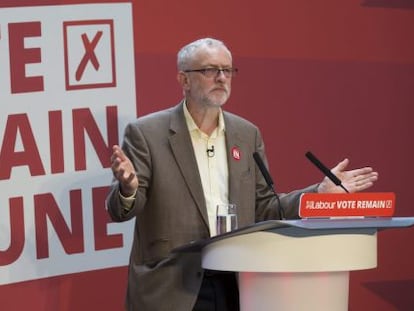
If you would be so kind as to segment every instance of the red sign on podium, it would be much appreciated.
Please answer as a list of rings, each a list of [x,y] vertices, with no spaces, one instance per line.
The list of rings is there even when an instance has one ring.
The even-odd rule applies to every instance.
[[[299,214],[300,218],[317,218],[340,217],[390,217],[394,215],[395,209],[395,193],[385,192],[387,193],[308,193],[302,194],[300,201]]]

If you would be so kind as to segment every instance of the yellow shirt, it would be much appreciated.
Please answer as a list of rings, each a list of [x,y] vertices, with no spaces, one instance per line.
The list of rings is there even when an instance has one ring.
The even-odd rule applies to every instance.
[[[210,136],[201,131],[195,123],[184,103],[184,115],[190,134],[197,162],[202,184],[204,195],[206,202],[211,237],[216,235],[216,206],[220,203],[228,203],[228,168],[225,135],[225,126],[222,112],[220,110],[218,126]]]

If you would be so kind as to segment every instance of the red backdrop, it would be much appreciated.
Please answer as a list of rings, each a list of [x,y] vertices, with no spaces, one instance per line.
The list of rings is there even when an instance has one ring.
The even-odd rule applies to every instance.
[[[260,126],[265,140],[270,166],[278,191],[288,191],[320,180],[322,176],[303,156],[310,149],[331,167],[344,157],[350,157],[352,167],[371,165],[380,172],[380,179],[372,190],[396,192],[397,199],[397,216],[412,216],[411,175],[414,171],[414,150],[411,136],[414,132],[414,123],[411,119],[414,101],[414,6],[411,0],[318,0],[310,1],[270,0],[243,1],[229,0],[193,1],[142,0],[133,2],[136,63],[137,113],[141,115],[173,105],[180,100],[181,92],[175,78],[175,56],[178,49],[186,43],[200,37],[211,36],[224,40],[233,52],[234,62],[240,73],[234,81],[232,97],[225,108],[246,117]],[[1,310],[89,310],[99,306],[99,310],[122,310],[126,281],[126,268],[116,268],[20,283],[0,287]],[[412,310],[414,306],[414,278],[413,257],[414,228],[398,230],[392,229],[379,233],[377,269],[351,273],[350,296],[350,310]],[[3,1],[0,6],[61,4],[88,2],[118,2],[114,1]]]

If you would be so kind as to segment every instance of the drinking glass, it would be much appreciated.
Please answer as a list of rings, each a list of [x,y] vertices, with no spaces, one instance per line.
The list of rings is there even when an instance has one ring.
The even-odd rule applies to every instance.
[[[216,214],[216,231],[217,235],[223,234],[231,231],[237,229],[238,224],[237,221],[237,208],[235,204],[227,203],[229,204],[219,204],[217,205]]]

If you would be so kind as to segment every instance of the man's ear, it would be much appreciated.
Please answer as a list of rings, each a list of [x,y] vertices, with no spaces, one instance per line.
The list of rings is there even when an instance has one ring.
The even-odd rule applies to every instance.
[[[177,79],[182,88],[185,90],[189,88],[189,81],[188,76],[183,72],[181,71],[177,73]]]

